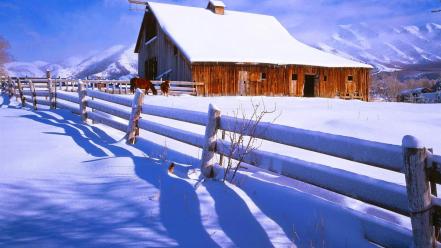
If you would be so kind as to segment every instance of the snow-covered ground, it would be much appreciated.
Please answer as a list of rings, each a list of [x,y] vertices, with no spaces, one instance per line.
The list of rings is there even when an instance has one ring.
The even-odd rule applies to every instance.
[[[135,146],[128,146],[122,141],[123,133],[101,125],[82,125],[78,117],[65,110],[47,111],[34,111],[16,108],[16,102],[3,97],[0,112],[0,246],[38,246],[43,247],[66,246],[129,246],[150,247],[167,246],[204,247],[218,246],[227,247],[287,247],[296,245],[300,247],[373,247],[364,237],[363,226],[358,217],[360,213],[368,213],[370,218],[380,218],[409,229],[409,219],[313,186],[249,167],[241,172],[234,184],[209,181],[198,183],[198,149],[141,130],[141,137]],[[383,103],[369,103],[328,99],[271,98],[254,98],[255,102],[263,100],[268,108],[275,106],[280,113],[267,116],[268,121],[278,116],[275,122],[297,127],[395,144],[400,144],[403,136],[407,134],[415,135],[436,152],[441,150],[440,129],[441,105],[422,105]],[[296,149],[285,147],[267,142],[262,145],[262,149],[292,156],[402,184],[402,175]],[[179,97],[157,97],[147,96],[144,103],[203,111],[207,111],[209,102],[216,104],[224,114],[230,114],[241,105],[246,112],[252,106],[250,97],[233,97],[199,98],[187,96]],[[202,133],[202,127],[156,118],[155,120],[180,128]],[[166,172],[170,160],[177,163],[174,175]]]
[[[401,145],[402,139],[405,135],[413,135],[419,138],[426,146],[434,149],[435,153],[441,153],[441,126],[441,104],[425,104],[421,105],[415,104],[353,101],[335,99],[313,98],[261,97],[229,97],[197,98],[189,96],[177,97],[152,97],[146,96],[144,103],[207,112],[209,103],[215,104],[224,115],[233,115],[234,111],[244,112],[250,114],[252,105],[263,102],[268,110],[276,109],[276,113],[266,115],[264,120],[298,128],[353,137],[391,144]],[[296,157],[309,161],[343,169],[397,183],[404,183],[404,176],[368,166],[307,151],[269,142],[263,142],[261,149]],[[193,131],[203,134],[204,128],[184,123],[154,118],[162,123]]]

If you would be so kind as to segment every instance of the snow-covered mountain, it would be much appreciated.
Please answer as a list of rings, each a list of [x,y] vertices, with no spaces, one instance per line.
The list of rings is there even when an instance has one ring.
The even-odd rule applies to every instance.
[[[64,69],[61,65],[57,64],[50,64],[44,61],[35,61],[33,62],[11,62],[6,64],[5,67],[9,74],[9,75],[14,76],[21,76],[38,77],[42,77],[46,75],[46,71],[49,70],[56,75],[58,75],[59,71]]]
[[[411,67],[437,64],[441,61],[441,24],[433,23],[428,23],[421,25],[413,25],[394,27],[384,26],[380,28],[371,26],[365,23],[345,25],[339,25],[337,31],[332,34],[328,39],[311,45],[323,50],[368,63],[374,65],[379,71],[393,71],[399,69],[406,69]]]
[[[129,47],[120,45],[117,45],[100,52],[83,60],[78,64],[71,66],[64,66],[61,64],[51,64],[43,61],[27,62],[12,62],[5,65],[10,75],[14,76],[43,77],[46,75],[46,70],[50,70],[53,77],[74,78],[78,78],[82,79],[87,77],[91,78],[122,79],[130,78],[137,75],[137,56],[134,52],[134,46]]]

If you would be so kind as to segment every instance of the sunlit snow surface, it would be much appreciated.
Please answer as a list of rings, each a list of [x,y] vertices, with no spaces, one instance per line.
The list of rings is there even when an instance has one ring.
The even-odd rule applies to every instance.
[[[61,246],[94,247],[122,246],[149,247],[179,246],[188,247],[288,247],[294,244],[300,247],[324,246],[331,247],[372,247],[370,243],[364,239],[360,222],[347,208],[354,209],[409,228],[408,219],[318,188],[249,167],[241,172],[234,184],[224,184],[217,181],[198,182],[198,149],[142,131],[140,141],[134,146],[127,146],[122,139],[124,134],[101,125],[81,125],[80,118],[64,110],[48,111],[34,111],[18,108],[15,99],[2,98],[0,111],[0,246],[57,247]],[[368,103],[327,99],[263,98],[268,108],[275,105],[280,114],[275,122],[302,128],[321,131],[395,144],[400,144],[403,135],[412,134],[420,137],[423,142],[436,151],[441,151],[440,128],[440,105],[420,105],[385,103]],[[300,150],[264,143],[262,149],[357,172],[397,183],[403,183],[403,176]],[[206,111],[210,102],[216,104],[224,114],[229,114],[241,104],[245,110],[250,109],[250,97],[195,98],[191,97],[156,97],[146,96],[145,103]],[[180,128],[202,133],[204,128],[144,116]],[[168,174],[167,170],[170,160],[177,162],[174,175]],[[274,116],[267,116],[267,120],[273,120]]]

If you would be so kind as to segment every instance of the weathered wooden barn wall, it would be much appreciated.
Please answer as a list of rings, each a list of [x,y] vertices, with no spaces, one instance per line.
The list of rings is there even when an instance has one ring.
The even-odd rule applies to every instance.
[[[168,70],[172,70],[166,79],[184,81],[191,81],[191,66],[187,59],[183,55],[179,48],[174,45],[173,43],[163,31],[157,23],[151,11],[145,14],[141,30],[142,36],[138,42],[140,45],[138,57],[138,73],[140,77],[146,78],[147,76],[145,69],[145,62],[156,57],[157,63],[157,71],[156,76],[160,75]],[[157,38],[153,41],[147,44],[147,36],[152,33],[156,33]]]
[[[146,62],[155,58],[157,63],[155,76],[171,69],[171,73],[165,79],[180,81],[192,81],[205,83],[208,95],[256,95],[279,96],[304,96],[305,78],[309,75],[315,76],[314,91],[314,96],[321,97],[334,97],[338,95],[343,96],[347,93],[353,94],[357,91],[364,100],[368,101],[370,76],[370,70],[365,68],[330,68],[311,66],[289,65],[282,66],[267,64],[206,63],[190,63],[181,51],[165,33],[158,24],[153,14],[150,10],[145,14],[135,50],[138,54],[138,73],[140,77],[153,79],[151,75],[147,75],[146,68]],[[348,76],[352,76],[352,81],[348,81]],[[148,42],[151,38],[157,36],[153,41]],[[262,72],[266,77],[262,79]]]
[[[245,88],[245,95],[252,95],[283,96],[303,96],[303,92],[305,79],[305,75],[311,75],[318,76],[316,80],[314,92],[316,97],[334,97],[338,94],[342,96],[348,92],[358,92],[367,102],[370,77],[368,68],[329,68],[309,66],[303,66],[289,65],[285,66],[269,65],[244,65],[228,63],[192,63],[192,81],[204,82],[210,95],[239,95],[241,90],[239,80],[242,72],[247,72]],[[266,79],[261,79],[262,73],[266,73]],[[297,80],[293,80],[293,73],[297,76]],[[348,76],[352,76],[352,81],[348,81]]]

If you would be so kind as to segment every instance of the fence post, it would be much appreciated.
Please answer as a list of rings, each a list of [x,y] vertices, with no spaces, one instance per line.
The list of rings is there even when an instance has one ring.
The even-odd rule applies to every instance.
[[[440,235],[440,226],[441,228],[440,222],[435,219],[436,218],[440,219],[439,218],[434,212],[433,220],[434,230],[435,239],[436,237],[437,241],[440,241],[441,236]],[[428,174],[430,184],[431,194],[436,197],[438,196],[437,189],[437,185],[436,183],[437,181],[429,171],[429,176]],[[433,153],[433,148],[427,148],[429,158],[427,160],[429,164],[426,166],[430,167],[431,165],[430,157],[434,152]]]
[[[52,86],[52,79],[48,78],[47,81],[47,87],[49,91],[49,100],[51,104],[50,103],[50,108],[53,109],[57,108],[55,106],[55,95],[54,88]]]
[[[87,93],[85,87],[84,88],[84,83],[80,80],[79,79],[78,86],[79,105],[80,114],[83,122],[86,122],[87,120],[87,102],[86,97]]]
[[[208,113],[208,121],[205,132],[203,148],[201,160],[201,170],[203,174],[206,178],[213,177],[213,173],[212,169],[213,165],[213,160],[215,156],[216,144],[216,135],[219,125],[220,117],[221,113],[219,109],[210,103]]]
[[[53,83],[51,78],[49,76],[48,81],[48,88],[49,92],[50,108],[52,109],[56,109],[56,101],[55,96],[56,86],[53,87]]]
[[[18,78],[17,81],[19,93],[20,99],[22,103],[22,107],[25,107],[25,102],[26,100],[23,93],[23,90],[20,78]]]
[[[7,90],[7,86],[8,86],[6,77],[0,76],[0,87],[1,93],[3,93]]]
[[[223,166],[224,155],[222,154],[220,154],[219,164],[222,168]],[[222,141],[224,141],[226,137],[226,132],[227,131],[223,130],[222,129],[221,136]]]
[[[138,122],[140,118],[144,97],[144,93],[139,89],[137,89],[135,93],[134,98],[132,102],[132,109],[128,125],[127,134],[127,143],[130,144],[134,144],[135,142],[136,136],[139,135],[139,131]]]
[[[37,110],[37,102],[35,88],[33,83],[32,80],[29,80],[29,85],[32,97],[32,99],[34,110]]]
[[[402,142],[404,167],[406,182],[407,193],[408,197],[414,244],[415,247],[435,247],[436,242],[431,211],[431,194],[429,180],[426,173],[426,163],[428,154],[426,149],[417,138],[408,135],[404,137]]]
[[[11,77],[8,77],[8,87],[9,95],[10,97],[15,96],[16,98],[17,101],[17,96],[15,90],[14,85],[12,81]]]

